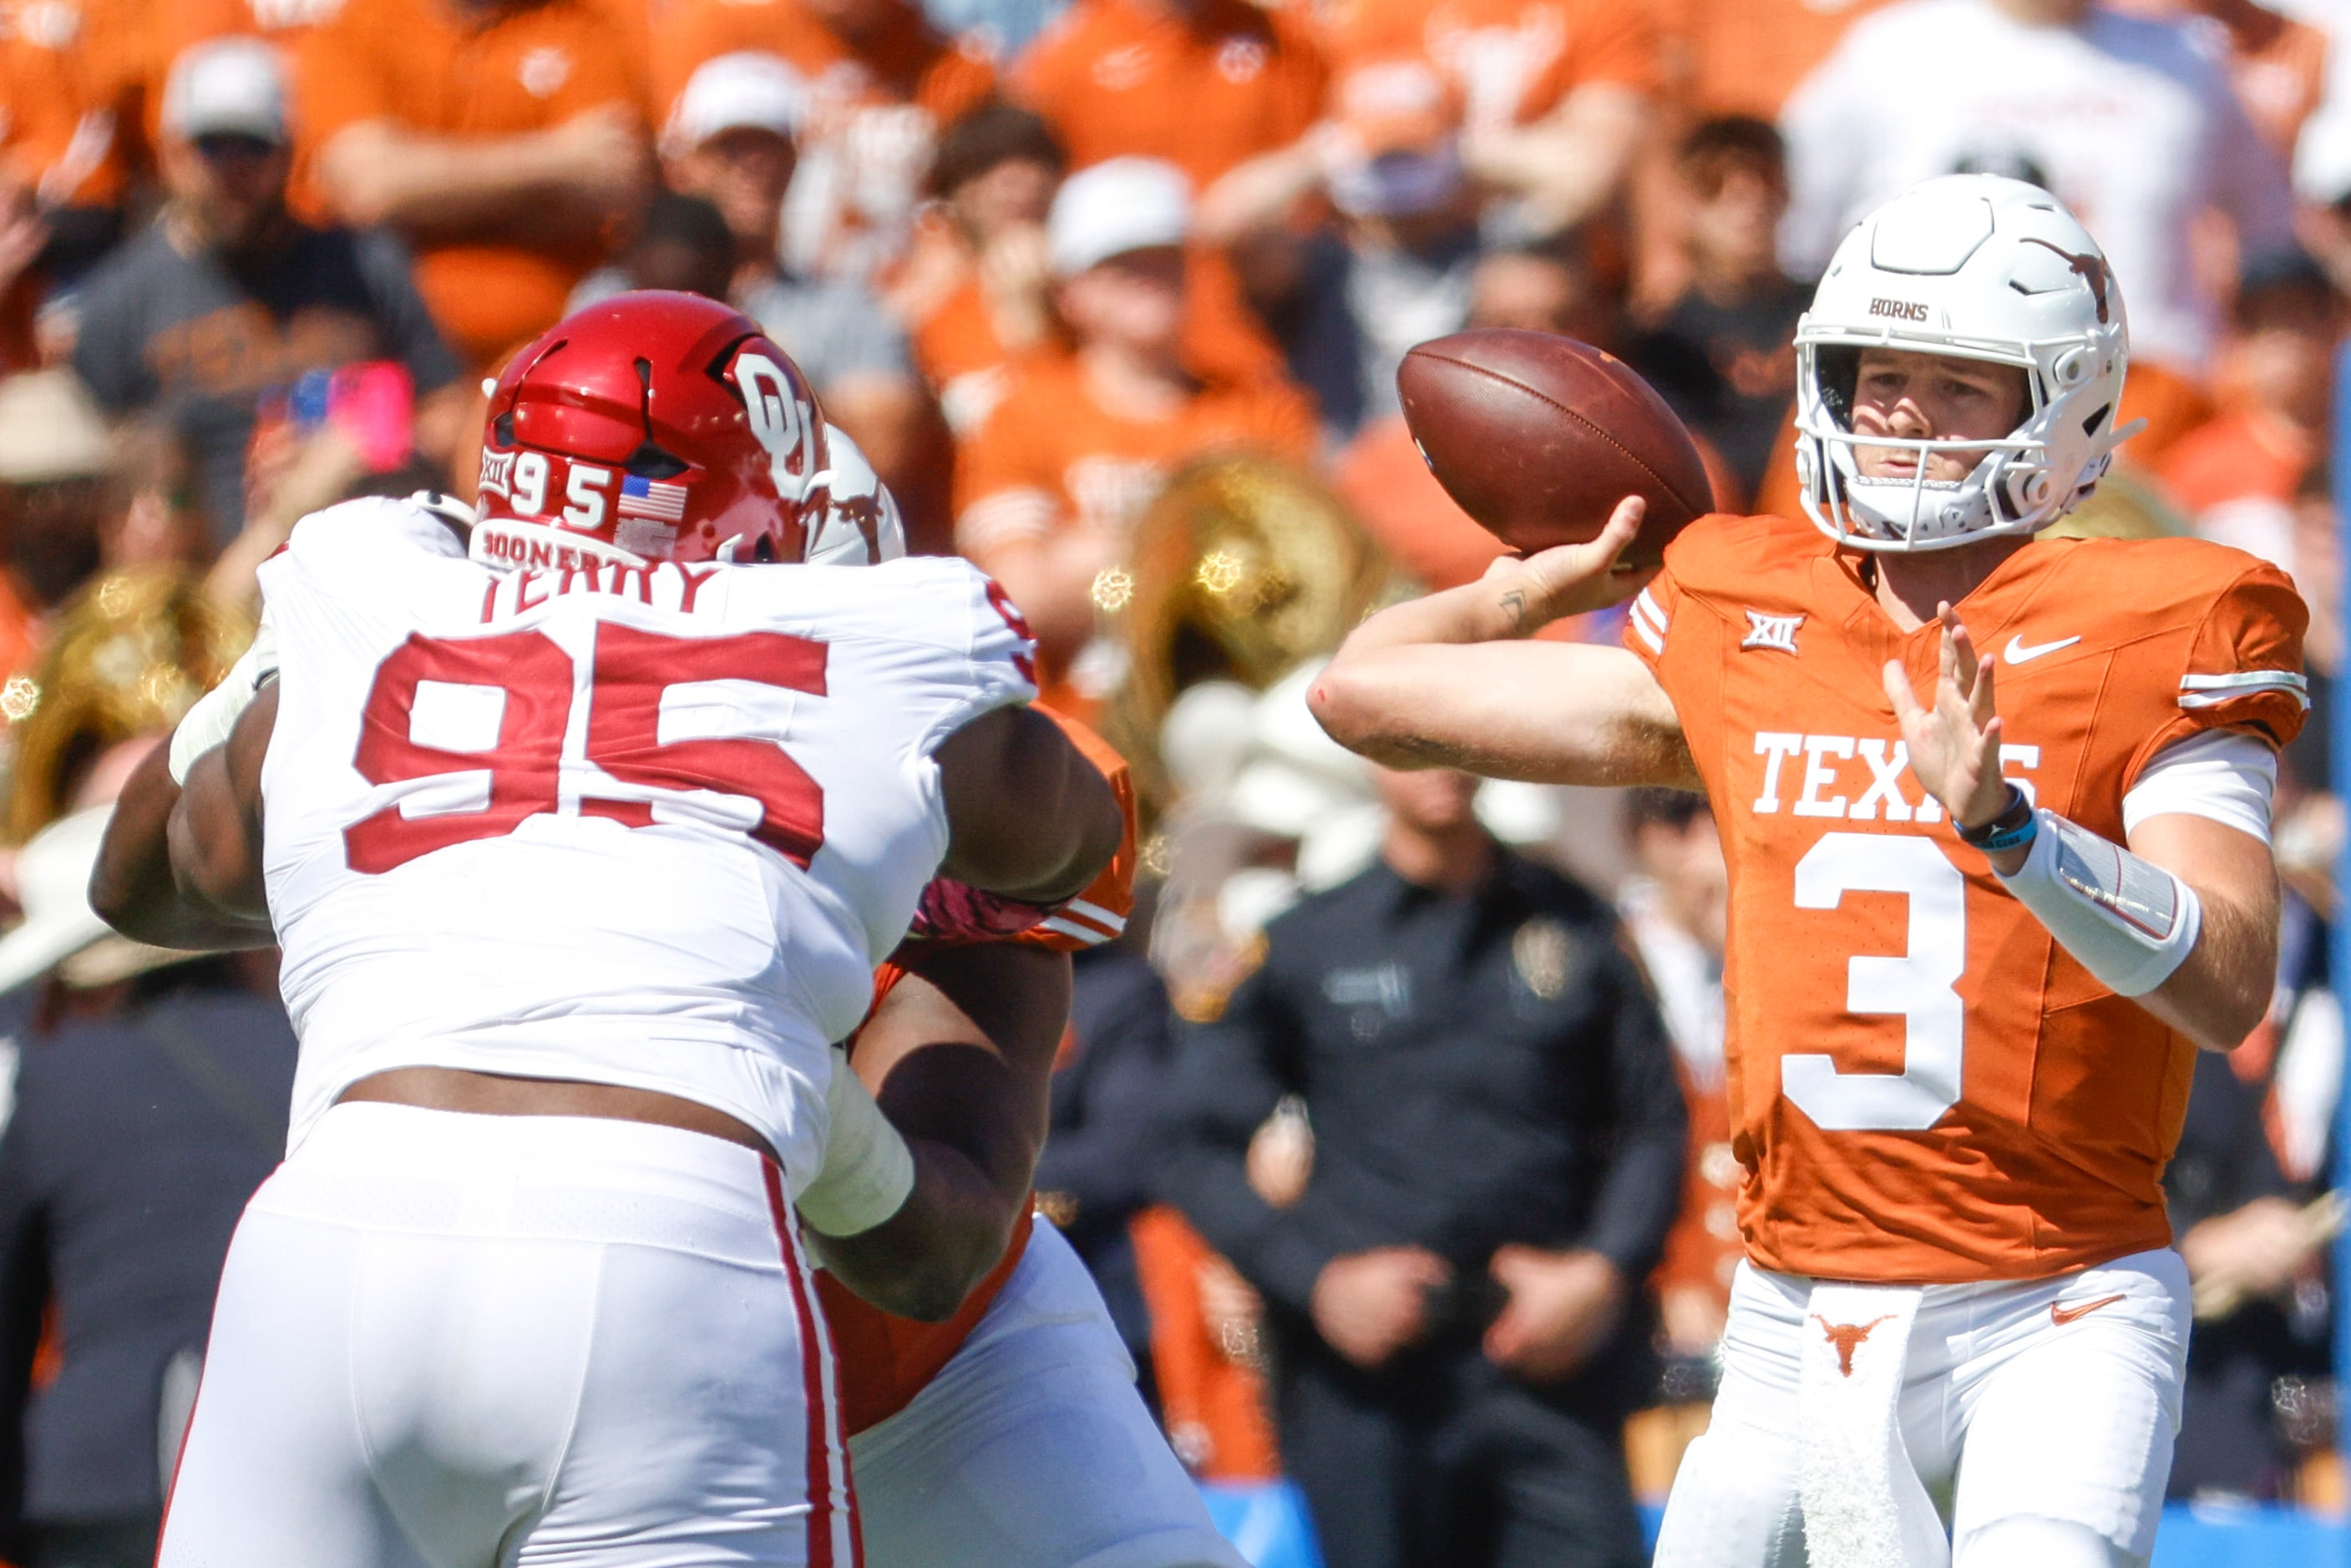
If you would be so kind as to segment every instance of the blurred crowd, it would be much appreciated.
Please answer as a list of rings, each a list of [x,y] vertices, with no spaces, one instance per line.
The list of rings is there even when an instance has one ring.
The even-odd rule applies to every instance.
[[[484,375],[568,310],[626,288],[682,288],[732,301],[788,348],[898,496],[916,549],[965,554],[1002,581],[1036,628],[1048,701],[1097,725],[1132,762],[1145,802],[1144,904],[1123,941],[1084,956],[1038,1199],[1093,1266],[1178,1453],[1207,1480],[1300,1480],[1333,1565],[1515,1560],[1508,1538],[1465,1547],[1466,1519],[1541,1519],[1632,1562],[1613,1533],[1701,1427],[1739,1237],[1723,1085],[1723,862],[1702,800],[1378,774],[1326,741],[1303,706],[1307,672],[1372,606],[1472,579],[1500,549],[1446,500],[1404,431],[1393,374],[1411,345],[1475,325],[1570,333],[1637,366],[1698,436],[1721,509],[1795,513],[1792,327],[1837,237],[1865,211],[1924,176],[1980,169],[2046,184],[2098,235],[2127,298],[2134,352],[2122,418],[2147,422],[2071,529],[2209,535],[2278,562],[2312,604],[2313,722],[2284,762],[2276,846],[2291,895],[2275,1007],[2237,1052],[2203,1057],[2170,1189],[2200,1321],[2174,1491],[2341,1505],[2325,1249],[2345,1218],[2326,1181],[2345,1036],[2325,938],[2345,819],[2325,763],[2344,624],[2331,449],[2335,357],[2351,294],[2351,0],[0,0],[0,898],[19,923],[0,943],[11,1120],[0,1143],[0,1548],[24,1565],[145,1562],[228,1228],[282,1139],[291,1044],[262,964],[183,961],[103,938],[74,882],[119,780],[251,635],[257,566],[307,513],[358,493],[473,492]],[[1613,639],[1610,613],[1544,634]]]

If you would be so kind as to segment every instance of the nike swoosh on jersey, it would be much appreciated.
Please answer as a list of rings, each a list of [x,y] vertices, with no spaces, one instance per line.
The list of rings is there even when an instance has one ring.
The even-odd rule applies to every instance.
[[[2054,1325],[2064,1326],[2102,1308],[2127,1299],[2124,1293],[2118,1293],[2085,1303],[2069,1304],[2052,1302],[2050,1308],[2050,1315]]]
[[[2035,645],[2025,645],[2020,637],[2012,636],[2011,641],[2003,651],[2005,661],[2011,665],[2021,664],[2052,652],[2064,649],[2081,641],[2083,637],[2079,634],[2064,639]]]

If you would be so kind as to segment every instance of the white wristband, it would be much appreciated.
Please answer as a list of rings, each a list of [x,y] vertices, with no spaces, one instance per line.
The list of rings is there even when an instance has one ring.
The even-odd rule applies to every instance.
[[[273,628],[265,614],[252,643],[220,682],[191,706],[174,731],[169,744],[168,768],[175,783],[184,786],[193,766],[202,755],[227,742],[240,716],[254,699],[264,680],[277,669],[277,650]]]
[[[2155,990],[2186,961],[2200,932],[2200,902],[2193,888],[2172,873],[2044,808],[2037,813],[2039,830],[2026,861],[2015,875],[2002,877],[2003,885],[2094,977],[2119,994],[2136,998]]]
[[[830,1127],[823,1168],[796,1201],[801,1217],[811,1229],[831,1237],[848,1237],[872,1229],[897,1214],[914,1186],[915,1174],[912,1152],[850,1065],[846,1051],[836,1044],[827,1095]]]

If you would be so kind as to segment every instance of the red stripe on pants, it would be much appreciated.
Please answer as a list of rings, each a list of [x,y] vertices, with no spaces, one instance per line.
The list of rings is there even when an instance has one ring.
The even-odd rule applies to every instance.
[[[853,1490],[847,1480],[845,1445],[838,1434],[839,1411],[829,1389],[826,1339],[816,1310],[811,1284],[797,1240],[796,1220],[783,1189],[780,1168],[771,1159],[763,1162],[766,1191],[799,1324],[808,1436],[808,1568],[838,1568],[835,1553],[834,1467],[837,1453],[843,1469],[841,1490],[847,1502],[850,1568],[862,1568],[862,1542],[856,1522]]]

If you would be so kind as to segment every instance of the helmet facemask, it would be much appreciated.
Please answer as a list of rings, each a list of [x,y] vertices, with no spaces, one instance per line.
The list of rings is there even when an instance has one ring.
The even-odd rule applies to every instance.
[[[2128,346],[2120,297],[2093,241],[2049,193],[2017,181],[1978,175],[1930,180],[1870,215],[1846,238],[1797,331],[1796,466],[1806,515],[1841,545],[1886,553],[1950,548],[1981,538],[2030,535],[2053,523],[2090,493],[2109,465],[2114,449],[2137,427],[2115,428]],[[2021,369],[2026,387],[2025,410],[2014,427],[2000,437],[1911,438],[1856,432],[1853,419],[1859,359],[1866,348],[1905,351]],[[1865,477],[1861,448],[1906,450],[1917,457],[1917,472],[1902,477]],[[1972,466],[1959,479],[1928,478],[1928,459],[1972,453]]]

